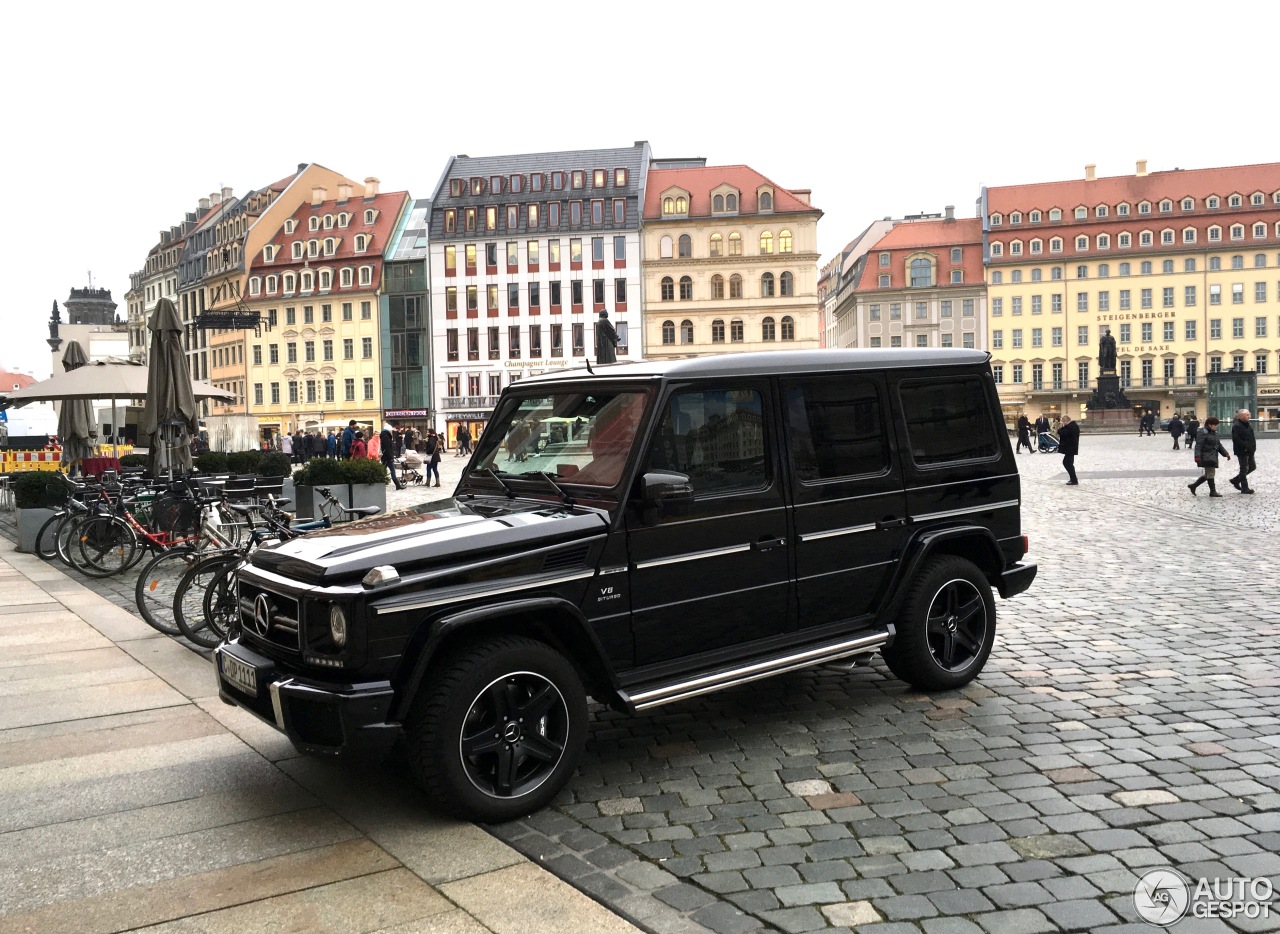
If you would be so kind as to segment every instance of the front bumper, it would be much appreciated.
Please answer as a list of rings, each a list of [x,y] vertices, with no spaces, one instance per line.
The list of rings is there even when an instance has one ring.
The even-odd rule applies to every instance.
[[[1030,586],[1036,575],[1038,567],[1034,562],[1020,562],[1003,571],[997,584],[997,588],[1001,597],[1006,599],[1026,591]]]
[[[317,682],[280,672],[275,662],[232,640],[221,645],[214,651],[214,665],[220,698],[226,703],[244,708],[281,730],[299,751],[335,755],[382,755],[389,749],[401,732],[400,724],[385,722],[395,694],[387,681],[339,685]],[[228,677],[227,670],[235,671],[237,677]]]

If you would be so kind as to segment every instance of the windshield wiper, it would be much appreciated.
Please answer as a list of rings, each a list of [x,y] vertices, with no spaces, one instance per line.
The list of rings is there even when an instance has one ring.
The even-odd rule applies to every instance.
[[[553,478],[553,476],[545,471],[537,471],[533,474],[541,477],[556,490],[565,505],[570,506],[574,506],[574,500],[570,493]]]
[[[501,488],[508,498],[515,499],[515,492],[501,479],[496,471],[490,467],[485,467],[481,469],[486,472]]]

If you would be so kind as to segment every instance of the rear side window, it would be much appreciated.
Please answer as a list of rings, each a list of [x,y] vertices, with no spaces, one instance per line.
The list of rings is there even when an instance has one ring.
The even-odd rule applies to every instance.
[[[999,451],[986,392],[981,380],[973,376],[923,381],[905,381],[900,384],[898,391],[908,435],[908,444],[915,465],[926,466],[996,457]]]
[[[889,466],[889,455],[882,416],[881,398],[877,385],[871,380],[842,376],[838,377],[816,377],[784,382],[786,426],[794,472],[800,481],[807,483],[881,473]]]

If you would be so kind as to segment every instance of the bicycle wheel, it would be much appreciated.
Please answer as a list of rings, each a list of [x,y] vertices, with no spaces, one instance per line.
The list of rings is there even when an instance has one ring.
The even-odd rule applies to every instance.
[[[138,548],[137,538],[132,528],[124,521],[115,516],[95,516],[81,526],[79,536],[79,551],[84,563],[77,562],[78,569],[87,576],[97,578],[105,577],[121,573],[133,564]]]
[[[211,580],[205,592],[203,610],[205,617],[213,628],[222,632],[225,637],[236,634],[239,628],[240,613],[237,582],[238,571],[244,564],[244,560],[239,560],[234,563],[225,565]]]
[[[56,554],[60,561],[69,568],[78,568],[75,559],[78,555],[78,532],[79,526],[92,516],[86,513],[72,513],[67,515],[63,523],[58,529],[56,537]]]
[[[57,536],[61,525],[70,517],[68,512],[58,511],[53,514],[41,527],[36,537],[35,544],[35,551],[41,559],[48,561],[57,556]]]
[[[161,553],[148,562],[139,575],[135,588],[135,601],[140,613],[146,622],[162,633],[175,636],[182,634],[174,619],[174,598],[182,578],[201,555],[192,547],[179,547]]]
[[[201,647],[210,648],[216,647],[225,637],[225,633],[216,628],[216,621],[205,616],[204,608],[206,592],[219,572],[241,560],[241,555],[220,553],[203,557],[190,567],[179,583],[173,602],[174,619],[183,636]]]

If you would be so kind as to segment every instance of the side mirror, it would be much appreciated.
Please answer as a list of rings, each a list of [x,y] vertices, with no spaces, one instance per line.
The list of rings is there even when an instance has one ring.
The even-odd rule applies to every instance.
[[[647,517],[652,516],[654,521],[661,516],[674,516],[686,514],[691,511],[695,498],[695,493],[690,484],[688,476],[674,471],[650,471],[642,475],[639,482],[639,504]]]

